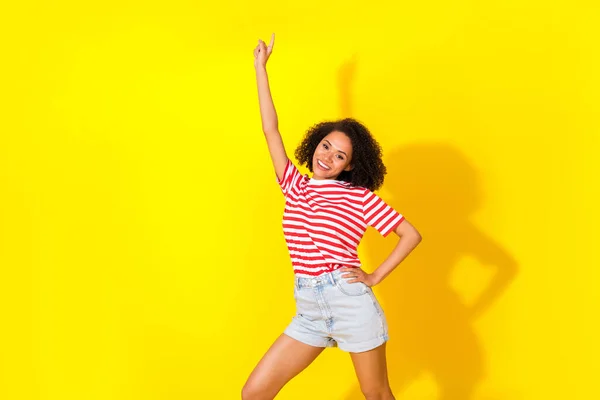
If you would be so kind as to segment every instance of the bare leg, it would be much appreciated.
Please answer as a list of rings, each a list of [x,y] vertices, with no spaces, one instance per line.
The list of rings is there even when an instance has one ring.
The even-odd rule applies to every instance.
[[[395,400],[389,385],[387,370],[386,355],[386,347],[384,342],[384,344],[372,350],[359,353],[350,353],[355,370],[362,392],[367,400]]]
[[[285,384],[309,365],[325,348],[311,346],[298,341],[284,334],[282,334],[273,344],[265,354],[250,375],[242,390],[242,400],[269,400],[273,399]]]

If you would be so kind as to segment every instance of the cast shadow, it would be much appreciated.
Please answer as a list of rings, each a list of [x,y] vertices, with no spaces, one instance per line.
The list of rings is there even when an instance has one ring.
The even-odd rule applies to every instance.
[[[475,225],[470,218],[482,205],[480,177],[477,171],[457,148],[445,143],[414,143],[384,152],[387,170],[384,200],[407,218],[422,234],[423,240],[417,248],[375,291],[385,310],[390,333],[387,351],[390,385],[399,400],[408,387],[425,373],[435,380],[439,400],[470,400],[484,376],[487,368],[483,347],[474,329],[474,322],[489,309],[516,276],[518,269],[516,261],[502,246]],[[494,267],[495,273],[476,298],[468,304],[452,284],[453,272],[464,256],[475,259],[482,267]],[[395,233],[385,239],[368,230],[361,243],[361,256],[366,269],[375,268],[388,256],[398,241]],[[339,76],[340,92],[343,96],[350,96],[350,84],[356,61],[356,57],[341,68]],[[347,400],[364,399],[357,384],[343,398]],[[343,116],[352,116],[348,97],[341,103]]]

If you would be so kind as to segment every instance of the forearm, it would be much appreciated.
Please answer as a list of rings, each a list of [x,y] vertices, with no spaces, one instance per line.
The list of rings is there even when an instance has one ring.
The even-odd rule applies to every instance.
[[[421,241],[421,237],[418,233],[414,234],[402,236],[393,250],[387,258],[372,274],[376,278],[376,282],[379,283],[393,271],[413,250]]]
[[[272,98],[268,80],[267,72],[265,66],[255,66],[259,101],[263,132],[274,132],[278,131],[278,119]]]

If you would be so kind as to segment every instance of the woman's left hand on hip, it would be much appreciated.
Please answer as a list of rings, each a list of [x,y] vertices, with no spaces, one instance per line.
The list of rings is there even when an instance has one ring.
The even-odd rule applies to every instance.
[[[368,286],[371,287],[378,283],[373,275],[368,273],[364,271],[360,268],[354,267],[344,267],[339,270],[347,273],[340,275],[348,281],[346,282],[351,283],[362,282]]]

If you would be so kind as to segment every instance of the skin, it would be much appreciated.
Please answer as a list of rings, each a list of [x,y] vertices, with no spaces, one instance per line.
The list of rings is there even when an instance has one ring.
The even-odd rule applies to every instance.
[[[354,167],[351,165],[352,155],[352,144],[350,139],[345,133],[337,131],[333,131],[324,138],[315,149],[312,162],[313,178],[318,180],[327,179],[335,179],[344,171],[350,171]]]
[[[267,351],[252,372],[242,390],[242,400],[272,400],[285,384],[312,363],[324,349],[305,344],[282,334]],[[254,51],[254,65],[256,71],[262,126],[277,177],[281,180],[288,159],[278,127],[278,122],[269,87],[266,66],[267,61],[273,50],[274,38],[273,33],[269,46],[260,40]],[[388,382],[385,344],[369,351],[350,354],[361,389],[367,400],[395,400]],[[336,179],[342,171],[352,170],[352,145],[350,140],[343,132],[333,131],[320,142],[313,156],[313,178],[318,180],[327,179]],[[421,240],[420,233],[406,219],[393,230],[401,239],[385,261],[370,274],[359,268],[343,268],[348,273],[343,275],[350,283],[362,282],[370,286],[378,285],[417,245]],[[325,164],[325,169],[319,165],[319,161]]]

